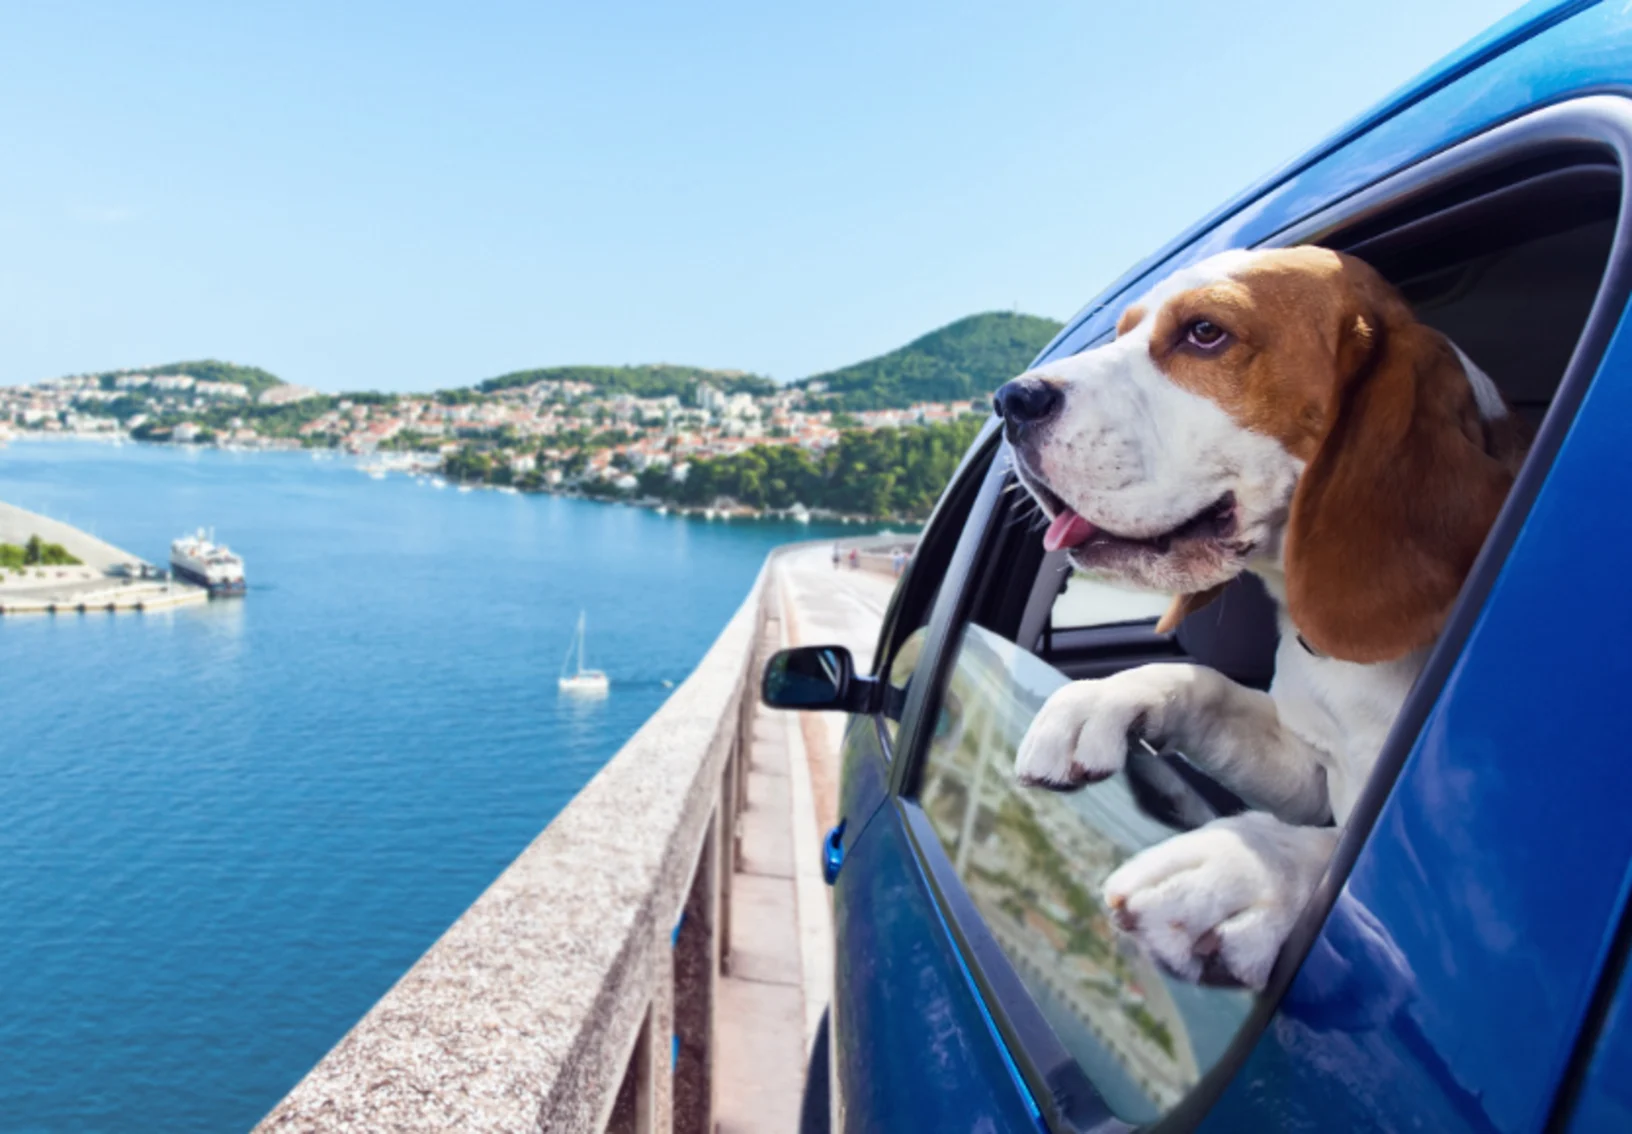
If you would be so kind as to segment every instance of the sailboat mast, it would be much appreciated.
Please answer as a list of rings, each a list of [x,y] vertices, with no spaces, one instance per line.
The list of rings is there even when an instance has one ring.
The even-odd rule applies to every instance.
[[[581,611],[578,629],[578,671],[581,675],[584,670],[585,628],[586,612]]]

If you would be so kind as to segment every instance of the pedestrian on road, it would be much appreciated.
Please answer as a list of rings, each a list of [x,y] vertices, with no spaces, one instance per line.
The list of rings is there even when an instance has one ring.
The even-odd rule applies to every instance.
[[[839,544],[835,543],[833,548],[832,559],[833,566],[836,571],[841,567],[841,549]]]
[[[903,571],[906,558],[904,552],[898,547],[892,550],[892,565],[894,577],[899,578]]]
[[[859,557],[859,550],[853,547],[850,551],[849,559],[852,570],[859,569],[860,564]]]

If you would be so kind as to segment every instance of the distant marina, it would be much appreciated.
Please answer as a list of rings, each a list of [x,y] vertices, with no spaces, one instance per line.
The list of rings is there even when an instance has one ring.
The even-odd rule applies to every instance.
[[[720,502],[713,506],[688,506],[652,499],[596,496],[563,484],[546,484],[529,488],[486,482],[457,481],[457,491],[470,492],[481,489],[505,495],[544,494],[649,508],[661,515],[673,514],[711,520],[753,519],[788,520],[804,525],[814,521],[847,524],[866,524],[877,522],[865,515],[838,512],[795,503],[786,508],[755,508],[732,502]],[[449,481],[439,473],[443,467],[440,456],[416,452],[376,452],[355,466],[372,480],[383,480],[393,473],[408,476],[417,484],[437,489],[447,489]],[[315,461],[345,459],[331,450],[312,450],[310,456]]]

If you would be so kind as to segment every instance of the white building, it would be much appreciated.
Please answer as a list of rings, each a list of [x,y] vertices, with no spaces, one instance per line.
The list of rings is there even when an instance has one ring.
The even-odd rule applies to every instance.
[[[726,395],[716,387],[706,382],[699,382],[696,391],[696,398],[698,406],[705,411],[712,413],[723,411],[727,403]]]
[[[285,384],[272,387],[261,392],[256,399],[260,405],[279,405],[292,404],[310,398],[320,396],[318,391],[302,386],[290,384]]]
[[[194,386],[194,393],[207,397],[243,399],[247,398],[249,394],[248,387],[240,383],[230,382],[197,381]]]

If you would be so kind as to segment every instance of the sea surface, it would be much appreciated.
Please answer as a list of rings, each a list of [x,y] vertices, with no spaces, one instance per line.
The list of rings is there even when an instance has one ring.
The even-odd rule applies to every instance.
[[[253,1125],[497,876],[687,675],[741,602],[771,546],[861,529],[771,522],[689,520],[619,505],[428,487],[400,474],[375,482],[344,459],[25,440],[0,449],[0,499],[72,523],[146,559],[165,564],[170,540],[203,524],[247,560],[248,596],[164,613],[0,617],[0,1131],[238,1131]],[[555,682],[580,611],[587,613],[589,664],[610,672],[611,696],[595,703],[561,697]]]

